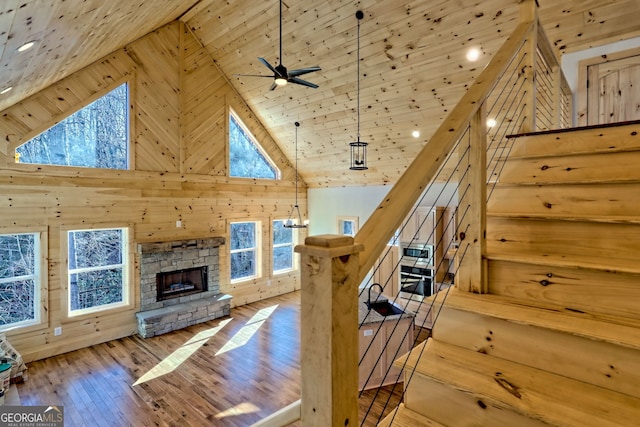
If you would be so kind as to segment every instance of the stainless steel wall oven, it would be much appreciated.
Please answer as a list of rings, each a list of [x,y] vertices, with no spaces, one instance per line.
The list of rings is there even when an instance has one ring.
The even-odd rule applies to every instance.
[[[409,244],[401,244],[401,258],[400,287],[399,298],[421,301],[426,297],[433,295],[434,291],[434,280],[435,274],[433,262],[433,245],[418,243],[413,243]]]

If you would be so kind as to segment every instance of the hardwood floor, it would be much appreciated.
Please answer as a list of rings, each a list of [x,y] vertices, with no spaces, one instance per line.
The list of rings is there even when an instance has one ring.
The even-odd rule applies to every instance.
[[[17,385],[22,405],[64,405],[66,426],[248,426],[300,398],[299,331],[299,291],[233,309],[231,316],[148,339],[133,336],[113,341],[28,364],[28,380]],[[375,426],[392,387],[380,389],[376,402],[362,425]],[[403,385],[398,383],[384,412],[392,410],[398,403]],[[366,412],[375,389],[361,395],[361,420]]]

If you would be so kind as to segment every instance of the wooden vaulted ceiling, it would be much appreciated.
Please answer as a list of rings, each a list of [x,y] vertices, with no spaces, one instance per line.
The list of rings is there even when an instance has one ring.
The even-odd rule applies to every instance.
[[[313,89],[291,84],[270,92],[270,79],[233,76],[237,74],[270,74],[257,58],[263,57],[275,65],[279,62],[279,0],[3,0],[0,6],[0,88],[14,87],[0,97],[0,111],[174,19],[182,19],[289,157],[294,158],[295,121],[299,121],[299,170],[310,187],[393,184],[468,86],[514,28],[518,19],[518,0],[420,0],[400,3],[394,0],[328,1],[285,0],[283,8],[283,63],[290,69],[319,65],[323,70],[302,77],[321,86]],[[571,52],[640,35],[640,0],[539,0],[541,23],[559,53]],[[369,143],[368,171],[349,171],[349,142],[357,139],[356,76],[357,9],[366,15],[361,22],[360,103],[360,139]],[[483,53],[477,62],[468,62],[464,55],[469,47],[479,47]],[[37,43],[33,49],[19,54],[17,48],[31,39]],[[413,129],[421,131],[419,139],[410,136]]]

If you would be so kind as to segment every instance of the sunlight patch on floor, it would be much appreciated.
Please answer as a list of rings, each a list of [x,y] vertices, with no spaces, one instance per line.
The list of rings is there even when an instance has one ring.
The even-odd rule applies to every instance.
[[[215,418],[219,419],[232,416],[236,416],[246,414],[259,412],[261,409],[252,403],[248,402],[244,402],[240,404],[221,412],[216,415],[215,414]]]
[[[181,346],[146,373],[133,384],[134,386],[164,375],[171,372],[177,368],[201,347],[206,341],[214,336],[233,319],[229,318],[222,321],[215,327],[198,333]]]
[[[276,309],[279,305],[275,305],[259,310],[221,349],[216,354],[216,356],[238,348],[244,346],[253,336]]]

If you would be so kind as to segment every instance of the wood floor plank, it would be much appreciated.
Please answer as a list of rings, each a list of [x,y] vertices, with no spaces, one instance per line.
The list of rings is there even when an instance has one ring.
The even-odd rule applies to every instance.
[[[229,316],[144,340],[137,335],[111,341],[28,364],[28,379],[22,384],[17,384],[22,405],[64,405],[66,426],[186,426],[245,427],[300,399],[299,328],[300,291],[234,308]],[[373,427],[401,401],[403,387],[401,382],[395,386],[364,391],[360,397],[360,416],[363,427]]]

